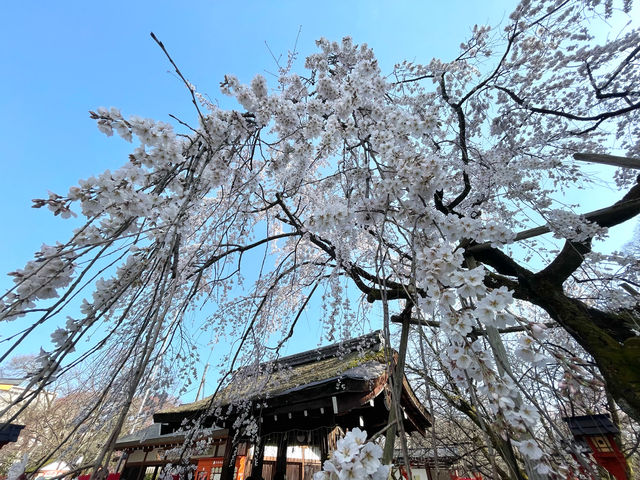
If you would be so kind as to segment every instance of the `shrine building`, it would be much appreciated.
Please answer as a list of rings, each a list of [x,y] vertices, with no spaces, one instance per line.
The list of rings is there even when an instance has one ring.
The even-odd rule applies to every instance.
[[[123,480],[155,480],[166,465],[188,462],[195,467],[195,480],[260,480],[311,480],[344,432],[356,427],[366,430],[370,436],[384,429],[387,424],[390,405],[389,372],[385,358],[384,339],[379,331],[368,335],[261,364],[253,373],[241,369],[235,373],[231,381],[214,396],[159,412],[154,415],[154,425],[118,440],[115,447],[124,454],[118,469]],[[423,435],[432,423],[431,416],[418,400],[405,377],[402,383],[400,403],[403,413],[403,426],[406,433],[418,432]],[[186,426],[198,424],[197,434],[189,433]],[[200,446],[199,450],[183,448],[185,442]]]

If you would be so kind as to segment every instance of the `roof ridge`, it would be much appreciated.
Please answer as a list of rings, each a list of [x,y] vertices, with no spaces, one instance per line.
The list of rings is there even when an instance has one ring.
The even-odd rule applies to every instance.
[[[260,367],[271,365],[277,368],[285,368],[292,367],[314,362],[331,357],[336,357],[340,354],[350,353],[362,346],[366,349],[370,349],[375,346],[384,345],[384,339],[380,329],[376,331],[357,337],[326,346],[320,347],[280,358],[276,360],[266,362],[260,365]]]

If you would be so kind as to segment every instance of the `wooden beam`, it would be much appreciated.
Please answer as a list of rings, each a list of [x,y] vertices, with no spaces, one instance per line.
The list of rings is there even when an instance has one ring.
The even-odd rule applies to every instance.
[[[640,206],[640,198],[630,200],[622,201],[605,208],[582,214],[587,220],[598,223],[600,220],[604,221],[606,216],[622,214],[624,215],[630,212],[635,212]],[[534,237],[551,232],[547,226],[540,226],[517,233],[514,242]],[[466,252],[471,253],[483,250],[491,246],[490,242],[483,243],[466,248]]]
[[[274,415],[278,415],[280,419],[289,413],[296,414],[302,414],[306,410],[308,413],[317,410],[322,407],[326,409],[331,407],[331,402],[330,398],[320,398],[316,400],[309,400],[308,402],[297,404],[288,404],[275,407],[267,407],[263,409],[263,416],[267,417]],[[308,398],[312,398],[310,394]]]
[[[440,328],[442,324],[438,321],[425,320],[413,317],[409,321],[411,325],[416,325]],[[499,334],[522,332],[529,331],[529,326],[519,325],[518,326],[508,327],[498,329]],[[474,327],[472,330],[471,335],[480,336],[486,336],[488,332],[484,329],[479,329]],[[544,328],[557,328],[560,326],[555,322],[552,321],[543,323]],[[393,315],[391,318],[391,322],[396,323],[401,323],[402,319],[398,315]]]
[[[623,168],[640,169],[640,159],[629,157],[625,157],[602,154],[584,153],[577,153],[572,156],[575,160],[621,167]]]

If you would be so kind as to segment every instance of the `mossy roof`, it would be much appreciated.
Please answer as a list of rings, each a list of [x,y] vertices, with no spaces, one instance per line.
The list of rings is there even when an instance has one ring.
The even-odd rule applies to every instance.
[[[228,385],[220,390],[214,399],[210,396],[198,401],[182,405],[158,412],[158,415],[195,412],[248,400],[265,400],[326,383],[341,379],[372,380],[384,374],[386,370],[386,364],[382,340],[378,331],[374,333],[345,342],[283,358],[277,361],[261,364],[255,374],[249,374],[247,369],[241,369],[236,372]]]

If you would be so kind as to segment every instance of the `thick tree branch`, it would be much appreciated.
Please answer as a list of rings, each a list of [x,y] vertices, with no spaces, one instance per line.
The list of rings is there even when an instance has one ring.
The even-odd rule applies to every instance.
[[[497,248],[483,244],[483,248],[479,249],[474,249],[479,244],[472,244],[464,250],[465,256],[471,256],[480,262],[493,268],[498,274],[513,277],[518,277],[522,276],[533,275],[533,273],[520,265],[509,256]]]
[[[557,256],[547,267],[536,275],[545,277],[558,285],[562,285],[580,266],[583,262],[585,257],[591,250],[591,239],[583,242],[578,242],[566,241],[561,251]]]
[[[469,161],[467,142],[466,121],[462,108],[461,103],[453,103],[450,98],[447,92],[444,77],[442,74],[440,81],[442,95],[444,99],[451,107],[455,112],[457,116],[459,132],[458,133],[458,145],[460,149],[463,163],[467,165]],[[471,186],[469,177],[466,171],[463,171],[463,177],[464,187],[462,192],[448,205],[444,207],[447,212],[451,212],[457,206],[467,197],[471,190]]]
[[[607,228],[617,225],[634,217],[640,213],[640,187],[637,183],[620,201],[611,206],[584,214],[585,219]],[[515,235],[514,242],[531,238],[551,232],[551,229],[545,225],[522,231]],[[465,253],[474,254],[483,250],[492,248],[490,242],[471,245],[465,248]]]
[[[584,261],[585,255],[591,251],[591,238],[583,242],[575,242],[567,240],[562,250],[554,260],[537,275],[546,277],[547,279],[560,285],[576,271]],[[607,214],[591,215],[587,218],[602,227],[611,227],[630,219],[640,213],[640,184],[635,184],[622,199],[614,204]]]
[[[600,121],[626,114],[631,112],[640,108],[640,102],[637,102],[626,107],[617,110],[604,112],[597,115],[587,116],[583,116],[552,109],[531,106],[524,99],[520,97],[514,92],[504,87],[495,85],[495,88],[505,93],[519,105],[532,112],[551,115],[565,118],[577,121]]]

